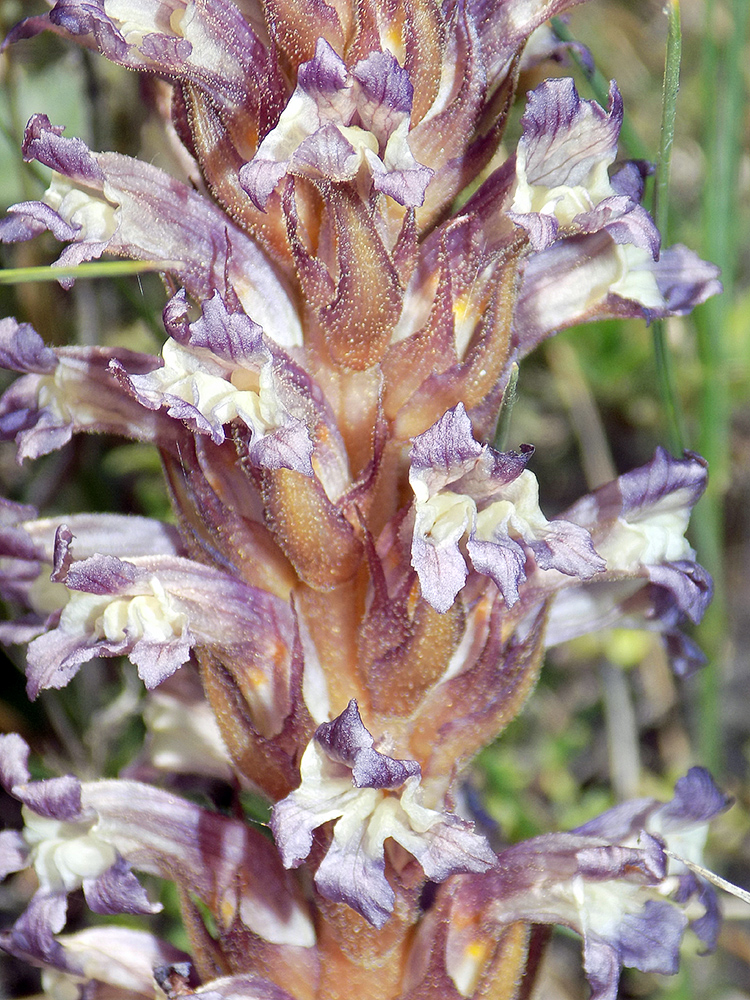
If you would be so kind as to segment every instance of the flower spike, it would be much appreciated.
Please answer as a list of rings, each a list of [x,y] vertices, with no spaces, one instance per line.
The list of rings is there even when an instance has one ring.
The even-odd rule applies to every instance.
[[[707,484],[703,459],[663,452],[559,512],[547,510],[531,444],[505,450],[508,402],[524,357],[556,330],[600,317],[678,317],[720,290],[717,269],[680,245],[668,248],[642,202],[648,164],[617,161],[624,100],[614,80],[604,106],[580,96],[571,78],[542,79],[546,60],[577,49],[554,38],[548,23],[578,0],[49,0],[46,12],[21,20],[4,45],[36,45],[44,32],[145,78],[137,103],[147,124],[149,161],[91,148],[39,112],[25,126],[22,157],[52,172],[44,195],[11,206],[0,223],[2,243],[58,240],[58,299],[81,277],[107,270],[78,265],[109,255],[133,259],[164,276],[163,336],[123,328],[118,309],[108,310],[102,345],[85,336],[66,347],[43,307],[28,321],[0,319],[0,365],[19,374],[0,397],[0,440],[14,441],[19,460],[44,458],[28,504],[0,499],[0,597],[9,610],[0,640],[25,644],[29,697],[65,686],[65,725],[86,705],[74,771],[62,765],[56,727],[35,730],[34,752],[18,734],[0,735],[0,785],[18,804],[18,828],[0,832],[0,870],[26,908],[0,935],[0,949],[41,968],[45,995],[103,1000],[349,1000],[460,1000],[531,995],[549,924],[559,924],[582,936],[583,964],[595,1000],[615,1000],[622,967],[674,973],[683,936],[691,928],[708,949],[716,945],[720,910],[701,856],[707,827],[729,804],[706,770],[692,767],[668,804],[645,798],[621,803],[577,829],[509,843],[509,831],[473,826],[467,770],[517,716],[538,682],[547,647],[613,626],[655,630],[682,677],[699,666],[703,654],[685,631],[705,614],[713,583],[685,537],[691,512]],[[139,489],[112,490],[118,513],[63,513],[66,469],[97,477],[83,432],[117,436],[161,463],[171,512],[162,521],[122,511]],[[154,936],[159,882],[166,882],[164,901],[180,950]],[[515,117],[516,90],[532,73],[537,82]],[[111,923],[119,913],[140,919],[139,930]],[[520,137],[511,148],[506,126],[520,117]],[[100,759],[121,732],[115,761]]]

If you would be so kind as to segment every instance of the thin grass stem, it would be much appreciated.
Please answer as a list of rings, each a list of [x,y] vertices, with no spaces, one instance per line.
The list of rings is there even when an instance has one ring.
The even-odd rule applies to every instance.
[[[107,278],[165,270],[171,262],[127,261],[105,261],[93,263],[87,263],[71,266],[41,266],[0,269],[0,284],[8,284],[53,281],[68,277],[77,278]]]
[[[679,0],[668,0],[666,11],[668,19],[667,42],[663,83],[660,146],[654,186],[654,217],[664,245],[667,241],[669,221],[669,193],[671,173],[671,157],[674,140],[676,116],[676,104],[679,87],[682,45],[681,17]],[[652,331],[657,383],[667,426],[667,436],[670,449],[679,456],[685,449],[686,439],[683,416],[676,386],[671,356],[666,337],[666,324],[662,319],[652,322]]]
[[[698,448],[708,460],[711,472],[708,489],[695,517],[694,538],[701,560],[715,577],[715,597],[700,629],[700,640],[709,655],[709,664],[700,675],[699,742],[702,760],[717,773],[721,770],[723,752],[721,722],[721,687],[720,662],[729,629],[723,564],[724,498],[730,476],[730,411],[726,335],[740,239],[735,208],[742,144],[742,132],[746,98],[744,49],[750,24],[750,7],[745,0],[729,0],[727,7],[733,22],[722,45],[716,36],[716,2],[708,0],[702,53],[703,119],[709,126],[706,138],[707,162],[703,201],[703,255],[721,267],[724,294],[713,298],[698,309],[695,316],[702,373],[699,412]]]

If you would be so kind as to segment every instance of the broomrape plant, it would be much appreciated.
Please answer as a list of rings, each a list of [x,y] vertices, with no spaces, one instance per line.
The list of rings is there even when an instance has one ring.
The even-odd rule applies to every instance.
[[[152,263],[166,278],[162,357],[103,347],[48,347],[29,324],[0,320],[0,362],[21,375],[0,401],[0,431],[24,460],[58,449],[79,432],[104,432],[154,444],[161,456],[177,527],[140,517],[77,514],[60,523],[7,500],[1,508],[2,595],[19,610],[1,637],[28,644],[28,695],[63,686],[92,658],[128,656],[147,690],[152,783],[136,780],[30,779],[28,746],[15,734],[0,736],[0,779],[23,806],[24,830],[0,833],[3,875],[33,866],[39,887],[1,947],[40,966],[51,996],[280,999],[528,997],[548,924],[562,924],[582,936],[584,968],[595,1000],[615,999],[621,966],[672,973],[687,925],[711,948],[719,917],[713,890],[677,857],[697,864],[708,822],[729,804],[705,770],[695,767],[677,783],[672,801],[627,801],[578,829],[494,848],[457,807],[466,766],[519,711],[536,681],[546,647],[616,624],[659,632],[681,676],[700,665],[700,653],[681,629],[703,615],[712,587],[684,536],[690,511],[706,486],[705,462],[663,452],[549,520],[542,512],[529,446],[503,453],[491,445],[503,396],[520,360],[558,329],[604,316],[679,316],[718,291],[717,270],[681,245],[665,248],[642,201],[644,165],[615,161],[624,108],[615,82],[606,108],[579,96],[571,79],[548,79],[527,96],[516,152],[503,159],[501,143],[529,36],[573,0],[332,0],[51,0],[49,12],[20,22],[6,45],[50,31],[125,67],[162,78],[171,90],[168,140],[180,148],[187,180],[114,152],[96,152],[39,113],[27,125],[22,154],[54,171],[44,198],[13,205],[0,225],[0,240],[17,243],[47,230],[65,245],[57,263],[67,267],[112,254]],[[68,894],[80,889],[94,914],[151,914],[159,909],[134,873],[174,882],[191,955],[148,933],[102,923],[65,935]],[[212,776],[235,790],[254,788],[272,804],[270,832],[159,788],[164,771]]]

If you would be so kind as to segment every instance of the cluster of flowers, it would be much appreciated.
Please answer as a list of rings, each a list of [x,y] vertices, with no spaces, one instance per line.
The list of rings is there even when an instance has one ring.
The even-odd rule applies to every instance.
[[[530,447],[506,454],[490,446],[505,390],[517,363],[552,332],[594,317],[680,315],[719,290],[716,270],[679,245],[661,251],[659,234],[641,203],[644,166],[615,162],[623,105],[613,83],[607,109],[579,97],[571,79],[549,79],[529,95],[516,154],[501,159],[501,141],[522,66],[555,47],[546,35],[523,56],[528,37],[572,0],[50,0],[50,11],[17,25],[9,43],[49,30],[131,69],[155,75],[171,102],[164,126],[183,179],[116,153],[95,153],[40,114],[27,124],[23,155],[53,169],[44,199],[15,205],[0,223],[0,240],[24,241],[47,229],[66,246],[57,263],[74,265],[107,253],[155,263],[170,289],[161,359],[123,349],[48,347],[28,324],[0,320],[0,364],[23,374],[0,400],[0,435],[16,441],[19,459],[47,454],[80,432],[104,432],[154,444],[161,454],[177,527],[138,517],[76,514],[63,523],[6,500],[0,508],[0,593],[19,613],[1,628],[4,641],[28,642],[28,694],[63,686],[93,657],[127,656],[149,690],[150,772],[157,780],[30,780],[27,745],[15,734],[0,737],[0,780],[23,805],[25,829],[0,833],[2,874],[34,866],[40,887],[0,946],[43,967],[51,995],[119,998],[196,995],[207,1000],[517,997],[532,981],[546,924],[563,924],[583,935],[585,971],[596,1000],[614,999],[622,965],[673,973],[687,921],[710,948],[719,919],[712,891],[666,851],[697,861],[707,824],[728,802],[699,767],[678,782],[672,802],[629,801],[578,829],[494,850],[456,807],[464,767],[520,710],[550,645],[614,624],[657,630],[683,675],[701,660],[681,626],[700,620],[712,588],[684,536],[690,511],[706,485],[704,462],[663,452],[548,521],[540,509]],[[98,925],[66,936],[67,894],[80,889],[96,914],[156,912],[134,869],[175,883],[191,956],[145,932]],[[236,790],[252,787],[272,803],[271,839],[246,820],[204,808],[167,790],[168,772],[209,775]]]

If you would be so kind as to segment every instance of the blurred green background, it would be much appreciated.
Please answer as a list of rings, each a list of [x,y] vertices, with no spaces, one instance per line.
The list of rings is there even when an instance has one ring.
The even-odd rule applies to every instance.
[[[645,633],[616,631],[574,643],[552,653],[540,684],[523,713],[481,757],[472,780],[489,816],[511,840],[577,825],[625,796],[671,796],[674,781],[694,763],[706,764],[737,803],[714,824],[706,855],[713,870],[750,889],[750,246],[749,51],[747,0],[685,0],[681,6],[683,56],[672,160],[667,243],[683,242],[722,267],[725,293],[688,317],[669,320],[664,328],[687,445],[710,459],[710,489],[694,513],[690,536],[701,560],[715,575],[718,597],[696,636],[710,660],[704,672],[682,683],[674,679],[658,643]],[[509,444],[535,443],[535,467],[548,515],[562,509],[590,486],[648,460],[657,444],[673,440],[654,358],[653,331],[637,321],[609,321],[565,332],[539,350],[522,367]],[[0,55],[0,208],[41,194],[47,178],[22,163],[19,150],[24,123],[33,112],[42,112],[96,149],[116,149],[168,167],[154,105],[153,85],[52,37],[42,36]],[[11,649],[1,666],[0,731],[22,731],[54,771],[73,768],[83,777],[114,773],[134,755],[143,733],[138,714],[140,693],[128,671],[109,661],[89,664],[64,692],[46,692],[33,707],[26,703],[19,651]],[[169,517],[157,455],[145,446],[83,435],[62,451],[29,466],[16,466],[13,446],[0,445],[0,478],[5,496],[35,504],[46,515],[103,509]],[[620,155],[658,159],[667,19],[660,0],[594,0],[572,11],[563,29],[590,49],[603,80],[616,79],[624,97],[628,131]],[[69,294],[53,283],[0,284],[0,314],[30,321],[49,343],[118,343],[157,353],[162,339],[160,313],[165,295],[157,275],[78,281]],[[703,958],[689,939],[681,973],[669,978],[625,972],[621,998],[728,1000],[750,997],[750,907],[723,894],[725,921],[717,954]],[[589,996],[580,971],[580,939],[560,933],[553,939],[536,1000],[575,1000]],[[0,249],[3,268],[48,264],[57,254],[54,240],[39,239],[30,244]],[[575,74],[582,97],[596,96],[596,84],[575,66],[546,62],[523,76],[520,95],[549,75]],[[0,967],[0,995],[25,996],[39,989],[35,979]],[[44,3],[0,0],[0,34]],[[7,924],[19,906],[24,886],[0,886],[0,920]],[[11,381],[0,371],[0,389]]]

